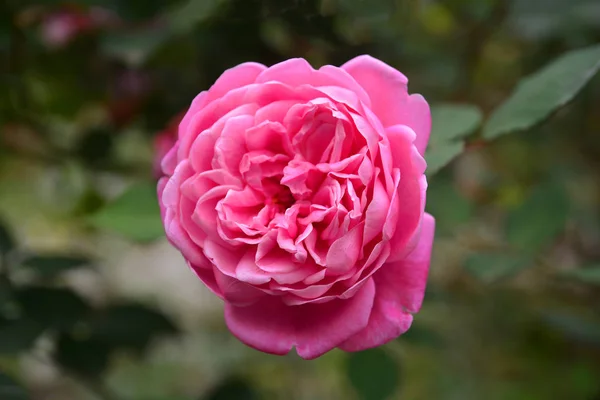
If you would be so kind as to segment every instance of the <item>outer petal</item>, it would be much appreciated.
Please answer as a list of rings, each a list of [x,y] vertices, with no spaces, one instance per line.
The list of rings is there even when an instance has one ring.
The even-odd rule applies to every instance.
[[[371,108],[381,121],[384,127],[401,124],[411,127],[417,135],[415,143],[419,151],[423,154],[428,143],[431,126],[431,118],[428,104],[422,96],[416,94],[409,96],[407,90],[408,79],[400,72],[383,62],[368,55],[364,55],[352,59],[342,66],[365,90],[369,94],[372,104]]]
[[[346,351],[358,351],[382,345],[394,339],[408,330],[412,322],[412,316],[409,312],[415,313],[419,311],[423,300],[428,273],[435,227],[434,217],[425,213],[423,220],[420,240],[414,251],[401,261],[385,264],[373,277],[376,287],[376,295],[373,310],[367,327],[363,330],[346,341],[338,347]]]
[[[372,105],[371,108],[381,121],[385,127],[399,123],[396,118],[408,96],[407,88],[408,80],[404,75],[394,68],[379,60],[367,55],[362,55],[351,60],[344,64],[341,68],[345,70],[363,87],[370,97]]]
[[[391,242],[393,250],[390,261],[398,260],[407,254],[404,250],[420,225],[424,209],[425,193],[427,186],[426,179],[423,174],[424,162],[421,157],[415,157],[418,155],[411,143],[414,133],[410,128],[402,125],[397,125],[386,129],[390,145],[394,167],[399,168],[401,177],[396,190],[391,199],[390,212],[384,226],[384,234],[392,234]]]
[[[431,117],[430,108],[426,100],[419,94],[412,94],[409,97],[405,106],[399,116],[399,123],[406,125],[412,128],[417,135],[414,143],[421,155],[424,155],[429,140],[432,122]]]
[[[305,59],[299,58],[293,58],[274,65],[270,67],[256,78],[256,83],[263,83],[273,81],[277,81],[295,87],[309,85],[313,87],[336,87],[341,88],[366,104],[370,106],[370,100],[364,89],[345,71],[337,67],[331,66],[324,66],[316,71]]]
[[[262,299],[252,305],[245,307],[236,307],[226,302],[225,309],[225,319],[229,328],[236,337],[248,345],[261,351],[280,355],[287,354],[295,345],[298,354],[305,359],[314,359],[331,350],[350,337],[365,328],[372,310],[375,289],[373,282],[367,282],[355,296],[347,300],[336,300],[321,304],[310,304],[298,306],[286,306],[279,299],[271,297]]]
[[[208,102],[221,97],[231,90],[250,84],[254,83],[256,79],[267,67],[259,63],[253,62],[246,62],[224,71],[214,84],[209,89],[206,101]]]

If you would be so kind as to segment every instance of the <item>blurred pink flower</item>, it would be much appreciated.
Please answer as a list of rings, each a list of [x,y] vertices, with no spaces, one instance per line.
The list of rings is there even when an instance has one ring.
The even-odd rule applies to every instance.
[[[41,26],[41,34],[42,40],[48,47],[55,48],[59,48],[66,45],[79,35],[109,24],[115,21],[116,17],[109,11],[98,7],[94,7],[86,11],[73,8],[66,8],[51,12],[43,18]]]
[[[336,347],[352,352],[382,345],[408,330],[423,301],[434,234],[434,218],[424,212],[427,183],[424,173],[426,165],[423,155],[429,138],[431,123],[429,106],[421,95],[408,95],[405,75],[371,56],[360,56],[339,67],[325,66],[315,71],[304,59],[293,59],[268,67],[257,63],[245,63],[225,71],[212,87],[195,98],[179,126],[178,139],[161,161],[163,176],[158,182],[158,193],[166,234],[206,285],[225,302],[225,320],[232,333],[249,346],[272,354],[287,354],[293,347],[302,358],[313,359]]]

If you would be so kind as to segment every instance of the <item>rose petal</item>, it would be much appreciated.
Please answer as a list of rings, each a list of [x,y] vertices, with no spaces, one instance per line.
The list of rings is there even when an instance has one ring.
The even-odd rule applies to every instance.
[[[362,55],[351,60],[342,66],[365,90],[369,94],[372,104],[371,108],[385,127],[400,124],[406,125],[413,129],[417,135],[416,146],[423,155],[429,139],[431,127],[431,118],[429,106],[421,95],[415,94],[409,96],[407,90],[408,79],[400,72],[383,62],[367,55]]]
[[[371,108],[385,126],[397,124],[397,117],[405,103],[408,96],[407,89],[408,80],[402,73],[385,63],[368,55],[363,55],[355,58],[344,64],[341,68],[347,71],[364,89],[369,95],[371,102]]]
[[[329,272],[336,274],[342,274],[355,267],[363,242],[363,237],[364,223],[362,223],[357,225],[344,235],[332,243],[326,257],[326,266]]]
[[[402,261],[385,264],[373,277],[376,287],[376,294],[372,313],[366,328],[343,343],[340,348],[346,351],[359,351],[382,345],[394,339],[409,329],[412,322],[412,316],[409,312],[415,313],[419,311],[423,300],[429,267],[435,227],[435,222],[432,216],[425,214],[423,221],[420,241],[414,251]]]
[[[353,298],[346,300],[336,300],[321,304],[312,304],[297,306],[287,306],[277,299],[271,297],[263,298],[250,306],[240,307],[226,303],[225,308],[225,318],[227,325],[231,331],[239,340],[256,349],[264,352],[281,355],[286,354],[295,346],[298,354],[305,359],[314,359],[331,350],[365,327],[369,319],[373,305],[374,285],[371,281],[363,287]]]
[[[208,102],[220,98],[232,90],[255,82],[256,79],[267,67],[261,64],[254,62],[246,62],[226,70],[221,75],[209,90],[206,101]]]

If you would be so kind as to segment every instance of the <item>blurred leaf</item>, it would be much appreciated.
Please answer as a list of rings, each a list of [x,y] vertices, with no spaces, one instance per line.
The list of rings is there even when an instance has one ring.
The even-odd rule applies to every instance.
[[[443,343],[443,339],[441,335],[429,327],[424,327],[413,323],[409,330],[399,338],[400,343],[405,341],[411,344],[416,345],[420,345],[433,348],[439,348]]]
[[[430,183],[428,188],[426,210],[436,218],[436,235],[450,234],[459,226],[468,221],[471,216],[473,207],[471,203],[459,193],[451,179],[439,179],[437,175]]]
[[[107,129],[99,128],[93,130],[80,138],[82,139],[77,144],[77,153],[80,158],[85,164],[93,166],[98,166],[106,163],[110,156],[114,143],[115,133]]]
[[[19,385],[11,378],[0,371],[0,399],[5,400],[27,400],[30,398],[26,390]]]
[[[193,29],[197,24],[205,20],[211,16],[222,2],[222,0],[189,0],[183,5],[174,9],[169,13],[166,16],[170,29],[175,33],[186,33]]]
[[[534,253],[563,231],[569,212],[569,202],[564,187],[554,182],[547,182],[535,188],[532,194],[517,208],[509,213],[506,228],[507,239],[509,244],[526,252]]]
[[[205,400],[257,400],[260,398],[251,385],[247,382],[238,378],[231,378],[222,382],[216,387],[211,390],[207,395],[202,398]]]
[[[161,219],[160,214],[155,183],[140,183],[132,186],[119,197],[97,213],[91,216],[90,221],[95,227],[113,231],[133,240],[144,242],[154,240],[164,236],[164,230]]]
[[[485,253],[479,253],[471,254],[465,261],[464,267],[470,274],[487,283],[491,283],[504,278],[508,278],[533,265],[532,260],[527,257],[519,255],[496,252],[487,252]]]
[[[14,355],[30,349],[38,337],[43,333],[44,329],[39,323],[24,317],[23,319],[11,320],[4,321],[0,320],[0,355]]]
[[[600,285],[600,266],[591,266],[593,267],[582,268],[566,271],[565,271],[560,275],[588,284]]]
[[[5,305],[5,304],[12,300],[12,292],[10,283],[8,279],[4,276],[0,276],[0,316]]]
[[[108,345],[111,347],[127,348],[135,350],[143,350],[152,339],[157,336],[176,333],[177,329],[171,320],[160,312],[138,304],[124,304],[122,305],[115,305],[108,308],[92,318],[88,325],[88,327],[94,340]]]
[[[7,253],[15,247],[15,243],[12,235],[3,221],[0,221],[0,256]]]
[[[448,142],[440,143],[436,146],[427,147],[425,158],[427,162],[427,168],[426,173],[428,177],[433,175],[450,162],[464,150],[464,144],[460,141],[456,142]]]
[[[432,126],[430,142],[433,146],[449,141],[464,137],[474,132],[480,126],[482,119],[482,114],[478,107],[473,105],[451,104],[440,104],[431,107]]]
[[[102,38],[101,49],[105,54],[116,58],[124,62],[130,66],[140,66],[161,46],[165,43],[169,35],[168,28],[157,26],[142,30],[127,32],[112,32],[108,33]]]
[[[83,375],[96,376],[104,372],[108,365],[110,356],[110,347],[103,343],[88,339],[79,339],[70,334],[62,332],[58,339],[54,357],[57,363],[66,369],[78,374]]]
[[[551,327],[560,331],[567,339],[587,345],[600,346],[600,322],[594,320],[589,318],[563,312],[548,311],[541,314],[541,316],[543,321]]]
[[[349,380],[359,396],[360,400],[383,400],[389,398],[397,389],[399,383],[400,369],[395,360],[390,357],[390,355],[381,348],[376,348],[368,350],[349,354],[347,369],[347,375]]]
[[[23,261],[23,266],[27,267],[43,277],[52,277],[66,271],[86,266],[90,264],[90,260],[83,257],[64,255],[36,255],[28,258]]]
[[[24,315],[34,320],[47,327],[58,328],[66,328],[71,326],[85,316],[89,310],[89,306],[84,300],[71,290],[62,288],[30,287],[19,289],[16,293],[16,299],[22,308]]]
[[[600,66],[600,45],[576,50],[566,53],[550,64],[539,71],[523,79],[509,98],[498,108],[493,112],[484,127],[483,136],[488,139],[492,139],[503,134],[530,128],[573,99],[576,95],[595,74]]]

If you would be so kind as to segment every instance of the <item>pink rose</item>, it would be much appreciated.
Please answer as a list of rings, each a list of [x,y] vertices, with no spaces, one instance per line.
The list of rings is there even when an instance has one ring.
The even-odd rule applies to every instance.
[[[167,238],[181,251],[193,270],[211,290],[225,301],[225,320],[230,330],[245,344],[267,353],[286,354],[293,348],[305,359],[313,359],[336,347],[346,351],[357,351],[384,344],[408,330],[423,301],[434,231],[434,218],[424,212],[427,183],[423,155],[428,141],[431,123],[429,106],[422,96],[407,94],[407,78],[397,70],[370,56],[359,56],[339,68],[327,65],[315,71],[304,59],[291,59],[268,68],[258,63],[244,63],[224,72],[210,89],[197,95],[179,126],[178,141],[162,160],[163,176],[157,185]]]

